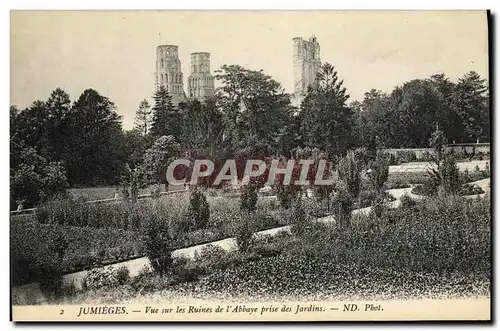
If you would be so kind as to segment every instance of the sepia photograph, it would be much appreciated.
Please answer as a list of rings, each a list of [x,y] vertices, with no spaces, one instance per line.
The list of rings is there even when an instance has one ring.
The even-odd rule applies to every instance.
[[[10,12],[10,298],[13,321],[380,321],[491,320],[492,258],[490,41],[491,14],[486,10],[421,11],[247,10],[204,10],[86,11],[14,10]]]

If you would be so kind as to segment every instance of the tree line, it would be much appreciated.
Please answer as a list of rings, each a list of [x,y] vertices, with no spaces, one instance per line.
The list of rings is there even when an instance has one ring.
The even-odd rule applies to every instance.
[[[236,65],[223,65],[215,74],[221,85],[214,97],[203,101],[193,100],[174,106],[168,92],[163,87],[154,92],[152,105],[146,100],[139,102],[133,130],[124,130],[114,102],[92,89],[86,89],[73,104],[68,94],[57,87],[46,101],[36,101],[23,111],[11,105],[10,114],[11,204],[33,205],[45,197],[58,192],[64,192],[67,187],[117,184],[130,177],[131,170],[146,167],[159,181],[167,161],[174,156],[205,157],[216,161],[231,158],[264,158],[272,156],[292,157],[291,153],[296,147],[316,148],[324,152],[329,159],[336,161],[350,149],[362,146],[373,151],[380,147],[393,148],[428,147],[428,141],[436,126],[443,130],[449,143],[490,141],[489,98],[487,82],[474,72],[467,73],[455,83],[443,74],[434,75],[427,79],[415,79],[398,86],[389,94],[375,89],[367,92],[362,102],[355,101],[348,104],[349,95],[334,66],[326,62],[321,68],[316,83],[310,87],[299,109],[291,105],[291,97],[275,79],[261,71],[252,70]]]

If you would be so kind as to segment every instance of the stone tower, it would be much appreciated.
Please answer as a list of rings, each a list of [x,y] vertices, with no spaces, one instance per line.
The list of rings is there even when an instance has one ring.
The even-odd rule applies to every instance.
[[[214,78],[210,72],[210,53],[204,52],[197,52],[191,54],[191,73],[188,79],[188,99],[195,99],[202,100],[205,98],[214,96]]]
[[[316,76],[321,66],[320,53],[320,46],[315,36],[313,36],[307,41],[299,37],[293,38],[293,53],[294,75],[294,97],[300,98],[306,95],[308,87],[316,81]]]
[[[155,84],[157,90],[160,86],[164,86],[172,97],[172,102],[174,105],[178,105],[178,103],[186,100],[186,96],[183,87],[183,75],[181,69],[181,64],[178,53],[178,45],[159,45],[156,50],[156,61]]]

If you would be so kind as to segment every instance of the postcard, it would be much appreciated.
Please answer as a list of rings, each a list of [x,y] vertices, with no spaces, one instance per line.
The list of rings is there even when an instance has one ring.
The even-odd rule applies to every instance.
[[[11,11],[10,193],[10,260],[12,321],[44,321],[384,321],[491,320],[491,139],[488,11],[165,11]]]

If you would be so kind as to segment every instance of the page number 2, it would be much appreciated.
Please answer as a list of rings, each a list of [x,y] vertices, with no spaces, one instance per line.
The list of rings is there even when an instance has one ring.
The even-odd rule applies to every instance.
[[[64,309],[61,309],[60,311],[60,315],[63,315],[64,313]]]

